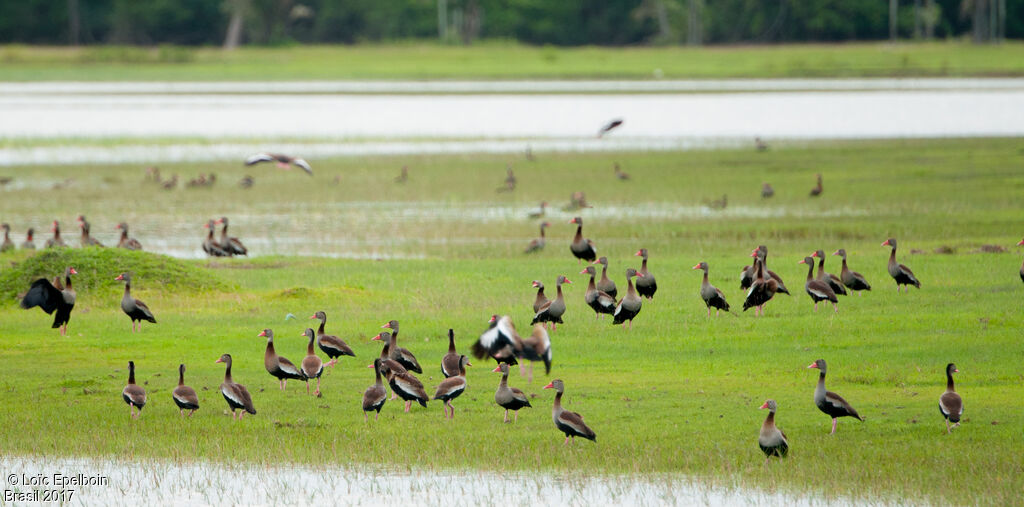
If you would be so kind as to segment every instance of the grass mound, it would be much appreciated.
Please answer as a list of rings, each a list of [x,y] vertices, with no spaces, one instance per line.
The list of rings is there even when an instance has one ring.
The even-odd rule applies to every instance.
[[[0,273],[0,297],[6,300],[12,300],[19,294],[25,292],[33,280],[43,277],[49,279],[62,274],[67,266],[73,266],[78,273],[73,280],[76,291],[94,291],[101,290],[120,291],[122,282],[114,281],[117,275],[126,271],[130,272],[134,280],[145,283],[148,288],[160,288],[169,292],[226,290],[232,286],[222,278],[212,272],[167,256],[141,251],[133,251],[116,248],[65,248],[44,250]]]

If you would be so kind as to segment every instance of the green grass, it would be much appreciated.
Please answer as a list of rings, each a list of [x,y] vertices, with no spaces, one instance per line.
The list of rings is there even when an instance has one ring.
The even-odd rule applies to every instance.
[[[599,474],[680,472],[723,484],[895,502],[939,502],[954,496],[967,503],[1018,504],[1024,468],[1022,425],[1021,319],[1020,216],[1024,216],[1019,139],[836,143],[755,151],[541,155],[534,164],[516,163],[520,184],[514,195],[494,195],[506,161],[497,155],[319,160],[317,182],[343,176],[344,186],[316,185],[291,173],[274,172],[248,193],[226,187],[216,190],[221,210],[277,209],[301,196],[304,210],[332,210],[331,203],[362,203],[360,212],[337,212],[333,234],[346,238],[389,222],[384,212],[433,201],[462,206],[517,205],[526,210],[543,198],[558,206],[572,189],[584,188],[595,209],[583,211],[586,234],[612,262],[612,275],[621,286],[623,268],[637,265],[636,248],[647,246],[660,289],[628,332],[595,319],[581,299],[586,283],[566,248],[573,229],[556,214],[545,252],[528,258],[518,253],[535,231],[526,219],[479,222],[452,217],[393,223],[370,238],[406,237],[395,249],[425,254],[422,260],[366,261],[287,257],[182,262],[188,269],[234,285],[198,291],[135,274],[132,293],[150,305],[160,323],[133,335],[111,289],[80,283],[68,338],[58,337],[39,310],[21,311],[10,298],[0,308],[0,342],[7,365],[0,383],[9,407],[0,416],[0,447],[13,454],[235,461],[246,463],[384,464],[405,467],[576,471]],[[454,328],[459,349],[466,352],[492,313],[511,314],[522,332],[528,332],[533,278],[552,284],[557,274],[568,274],[566,324],[555,333],[553,376],[540,373],[531,385],[514,371],[510,383],[536,396],[515,425],[504,425],[492,397],[499,378],[486,361],[475,360],[453,422],[443,420],[438,402],[404,415],[398,402],[388,401],[378,422],[363,423],[358,401],[374,377],[366,367],[381,349],[371,339],[390,318],[403,322],[400,343],[420,357],[428,392],[437,387],[447,328]],[[21,224],[38,217],[88,215],[96,232],[107,216],[147,204],[202,225],[210,206],[189,207],[199,193],[167,193],[137,184],[138,167],[55,166],[14,173],[19,177],[80,178],[60,198],[41,202],[33,189],[5,191],[4,221]],[[328,312],[328,330],[346,339],[358,354],[325,375],[322,398],[311,398],[293,381],[283,394],[262,367],[263,327],[275,329],[278,352],[298,362],[306,349],[300,334],[318,308]],[[760,320],[749,312],[708,319],[697,292],[701,277],[689,268],[703,259],[711,264],[711,279],[739,311],[738,272],[759,242],[770,246],[769,265],[784,277],[794,296],[777,296]],[[842,299],[838,316],[825,308],[815,313],[801,286],[806,272],[795,262],[816,248],[842,248],[875,290]],[[721,214],[632,220],[592,217],[610,206],[692,204],[728,193],[731,207]],[[865,423],[843,419],[835,436],[811,399],[817,373],[805,367],[818,357],[829,360],[829,388],[843,395],[868,419]],[[583,414],[599,439],[565,448],[550,419],[551,392],[540,389],[553,377],[565,380],[567,407]],[[236,380],[250,387],[259,414],[240,422],[231,421],[217,389],[224,370],[212,362],[225,351],[234,354]],[[791,457],[765,468],[756,440],[766,397],[779,401],[778,421],[791,440]],[[965,399],[965,423],[948,436],[937,409],[945,364],[952,361],[959,365],[958,389]],[[888,249],[878,245],[891,235],[899,238],[900,260],[913,268],[924,287],[898,296],[885,270]],[[170,396],[179,362],[188,364],[186,380],[199,391],[202,407],[191,420],[180,420]],[[131,421],[120,395],[131,359],[151,398],[140,420]],[[178,172],[215,170],[230,184],[235,165],[165,166]],[[825,174],[825,195],[816,201],[806,197],[816,171]],[[396,167],[407,162],[413,167],[409,184],[390,185]],[[612,156],[634,177],[628,184],[610,177]],[[757,195],[761,180],[773,182],[778,196],[766,204]],[[232,226],[245,239],[257,234],[260,219]],[[984,244],[1002,245],[1007,253],[975,253]],[[25,258],[18,252],[0,257],[4,268]],[[940,245],[954,248],[952,255],[933,253]],[[112,278],[124,267],[113,261],[108,274]]]
[[[415,79],[632,78],[736,78],[962,76],[1019,76],[1024,74],[1024,44],[1012,41],[999,45],[977,45],[955,41],[945,42],[896,44],[872,43],[710,47],[706,48],[664,47],[613,48],[584,47],[576,48],[536,47],[499,43],[485,43],[468,47],[446,46],[418,43],[347,46],[312,46],[277,48],[249,47],[226,53],[217,48],[174,48],[96,47],[76,48],[0,46],[0,81],[64,80],[87,81],[121,80],[202,81],[239,80]]]

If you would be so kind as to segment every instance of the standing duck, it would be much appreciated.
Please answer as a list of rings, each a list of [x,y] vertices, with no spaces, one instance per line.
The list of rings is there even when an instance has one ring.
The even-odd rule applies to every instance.
[[[309,176],[313,176],[313,171],[310,165],[304,159],[276,153],[260,153],[251,156],[245,160],[245,165],[249,166],[264,162],[275,162],[278,168],[286,170],[290,169],[290,165],[294,165],[305,171]]]
[[[183,410],[191,410],[187,417],[191,417],[195,411],[199,408],[199,402],[196,391],[192,388],[184,384],[184,380],[185,364],[179,364],[179,378],[177,386],[172,392],[172,397],[175,403],[179,408],[179,414],[184,416]]]
[[[324,365],[321,359],[315,354],[314,347],[314,343],[316,336],[313,328],[307,328],[302,335],[308,338],[307,353],[301,363],[301,370],[304,376],[303,380],[307,383],[307,396],[309,393],[309,380],[315,378],[317,381],[317,386],[314,394],[320,397],[320,378],[324,369]]]
[[[231,410],[233,418],[242,419],[246,412],[254,415],[257,413],[254,407],[251,396],[246,387],[233,381],[231,373],[232,362],[232,358],[230,354],[224,354],[214,363],[224,363],[226,367],[224,381],[220,386],[220,390],[228,405]],[[241,409],[241,412],[236,414],[236,409]]]
[[[227,217],[222,217],[215,222],[218,224],[223,224],[223,227],[221,231],[221,238],[219,244],[220,248],[230,255],[238,255],[247,256],[247,249],[237,237],[228,237],[228,230],[229,222]]]
[[[896,281],[898,292],[900,292],[901,286],[907,286],[907,292],[909,292],[909,286],[912,285],[919,289],[920,283],[911,270],[906,266],[897,262],[896,257],[897,242],[895,238],[891,238],[883,242],[881,246],[891,246],[891,252],[888,263],[888,271],[891,277]]]
[[[821,195],[823,191],[822,176],[820,173],[816,175],[816,187],[812,188],[809,194],[812,197],[817,197]]]
[[[767,277],[768,277],[776,281],[777,288],[776,292],[783,293],[787,295],[791,295],[780,276],[775,272],[767,268],[766,260],[767,256],[767,247],[764,245],[759,245],[754,251],[756,256],[761,259],[762,267]]]
[[[946,391],[940,396],[939,403],[939,408],[946,422],[947,434],[951,433],[951,429],[960,425],[960,421],[963,410],[963,404],[960,395],[955,392],[954,383],[952,374],[959,372],[954,363],[949,363],[946,368],[947,384]],[[950,422],[954,423],[951,428]]]
[[[399,333],[399,324],[397,320],[392,320],[381,327],[385,329],[391,329],[392,333],[384,332],[376,336],[389,343],[389,357],[398,362],[408,370],[418,373],[422,373],[423,371],[416,358],[409,350],[397,346],[397,337]]]
[[[636,290],[643,298],[652,299],[657,289],[656,281],[653,275],[649,272],[647,267],[648,259],[648,252],[646,248],[641,248],[634,256],[642,256],[642,263],[639,272],[640,276],[636,280]]]
[[[215,221],[210,219],[204,227],[208,230],[206,238],[202,245],[202,249],[207,255],[217,257],[226,257],[231,255],[227,251],[223,249],[215,239]]]
[[[759,409],[768,409],[769,413],[762,425],[758,440],[759,446],[766,456],[765,464],[767,464],[772,456],[778,456],[780,459],[786,457],[788,453],[788,440],[784,432],[775,425],[775,415],[777,408],[775,400],[768,399]]]
[[[134,361],[129,361],[129,375],[128,382],[122,392],[122,397],[126,403],[130,406],[130,416],[137,419],[141,414],[141,409],[145,406],[147,399],[145,389],[135,383],[135,368]],[[136,414],[136,408],[138,411]]]
[[[618,325],[628,320],[630,330],[633,318],[638,314],[642,306],[642,300],[635,289],[632,280],[634,276],[642,278],[644,276],[631,267],[626,270],[627,284],[627,291],[625,295],[619,302],[613,314],[613,325]]]
[[[502,373],[502,377],[494,397],[496,403],[500,406],[505,409],[505,413],[503,422],[509,423],[508,413],[511,409],[514,413],[514,419],[517,423],[518,410],[525,407],[532,407],[528,398],[523,391],[517,388],[511,388],[508,386],[509,364],[500,363],[493,371]]]
[[[589,262],[596,260],[596,250],[593,245],[593,242],[589,239],[584,239],[582,232],[582,217],[574,217],[569,223],[578,225],[576,233],[570,247],[571,253],[579,260],[585,260]]]
[[[622,171],[618,162],[615,162],[613,165],[614,173],[617,179],[621,181],[626,181],[630,180],[630,175],[627,173]]]
[[[91,224],[85,219],[84,215],[78,215],[77,220],[82,232],[80,241],[83,248],[92,246],[103,247],[102,243],[90,236]]]
[[[584,422],[583,417],[578,413],[566,410],[561,406],[561,399],[564,392],[564,385],[561,379],[556,379],[544,387],[544,389],[556,389],[556,395],[553,405],[552,417],[555,425],[558,430],[563,432],[566,436],[565,444],[568,444],[571,437],[574,443],[574,437],[579,436],[596,442],[596,436],[593,430],[588,427]]]
[[[762,186],[761,193],[761,197],[764,199],[770,198],[774,196],[774,190],[771,184],[765,181]]]
[[[597,289],[595,283],[596,269],[592,266],[588,266],[579,274],[589,274],[590,278],[584,299],[587,304],[595,311],[595,320],[603,314],[613,314],[616,304],[616,300],[612,296]]]
[[[743,307],[743,312],[751,307],[755,307],[755,316],[759,316],[764,314],[763,306],[772,299],[778,290],[778,284],[776,280],[765,276],[763,260],[758,255],[756,250],[751,255],[755,258],[754,264],[755,274],[753,282],[749,287]]]
[[[540,307],[531,323],[536,324],[540,322],[547,322],[551,324],[551,329],[555,330],[557,323],[563,323],[562,318],[566,310],[562,288],[562,283],[573,283],[561,274],[556,281],[556,286],[557,294],[555,299]]]
[[[516,357],[522,353],[522,343],[509,316],[503,316],[491,315],[488,328],[471,347],[473,355],[480,359],[488,356],[500,363],[518,364]]]
[[[539,309],[550,301],[544,293],[544,287],[543,283],[537,280],[532,281],[532,286],[538,289],[537,294],[535,300],[533,304],[533,309],[534,313],[538,313]]]
[[[34,241],[34,228],[30,228],[27,230],[26,239],[20,246],[21,249],[35,250],[36,248]]]
[[[503,183],[503,186],[497,188],[496,191],[500,193],[503,192],[510,192],[515,190],[517,181],[512,168],[510,165],[506,167],[506,177]]]
[[[543,218],[546,214],[546,207],[548,203],[546,201],[542,201],[540,204],[539,210],[528,213],[528,218],[533,219]]]
[[[28,309],[38,305],[47,315],[56,312],[52,328],[60,328],[60,335],[67,335],[67,325],[70,319],[70,314],[75,304],[76,294],[72,286],[71,275],[78,273],[70,266],[65,269],[65,279],[63,284],[58,287],[45,278],[41,278],[34,281],[20,303],[21,308]]]
[[[617,296],[617,287],[614,281],[610,280],[607,275],[608,267],[608,258],[603,256],[593,262],[602,264],[602,271],[600,280],[597,282],[596,286],[597,290],[605,293],[614,298]]]
[[[53,232],[53,237],[49,238],[45,243],[45,248],[50,248],[65,247],[67,246],[61,237],[60,232],[60,227],[58,221],[54,220],[51,227],[51,231]]]
[[[808,264],[808,273],[805,285],[805,290],[814,303],[815,313],[817,309],[818,302],[827,300],[833,304],[836,314],[838,310],[837,304],[838,300],[836,295],[827,283],[819,279],[814,278],[813,274],[814,268],[814,261],[810,256],[803,259],[797,263]]]
[[[700,290],[700,294],[707,307],[709,318],[711,315],[711,308],[714,307],[717,315],[720,310],[724,310],[728,312],[730,308],[723,293],[718,289],[709,283],[708,276],[709,267],[707,263],[702,261],[691,269],[695,270],[699,269],[703,270],[703,278]]]
[[[324,366],[331,367],[337,363],[340,356],[348,356],[355,357],[353,350],[342,340],[336,336],[330,335],[326,335],[324,330],[327,317],[324,311],[318,311],[309,319],[320,319],[320,324],[317,333],[317,343],[319,347],[331,360]]]
[[[533,240],[529,243],[527,247],[524,251],[524,253],[532,253],[537,252],[543,249],[546,243],[545,229],[551,225],[547,222],[542,222],[540,225],[540,237]]]
[[[121,302],[121,307],[125,314],[129,316],[132,322],[132,332],[136,332],[136,323],[138,323],[138,331],[141,331],[141,321],[145,320],[153,323],[157,322],[147,305],[141,301],[131,296],[130,290],[131,284],[130,274],[126,272],[117,276],[115,280],[124,282],[125,286],[125,290]]]
[[[454,419],[454,408],[451,404],[451,401],[461,395],[467,387],[465,366],[472,366],[465,355],[461,355],[459,359],[459,369],[457,375],[447,378],[440,383],[433,397],[434,400],[442,400],[444,404],[445,417]]]
[[[287,380],[292,379],[305,380],[304,373],[285,357],[277,355],[274,347],[273,338],[273,331],[270,329],[263,329],[258,336],[267,338],[267,346],[265,352],[264,363],[266,371],[279,380],[279,386],[281,390],[285,390]]]
[[[549,375],[552,361],[552,356],[550,336],[541,324],[535,324],[531,335],[525,339],[521,340],[521,346],[520,350],[516,351],[517,357],[528,361],[528,380],[531,384],[533,380],[533,362],[542,361],[545,366],[545,375]],[[520,364],[522,374],[523,365]]]
[[[441,371],[445,378],[449,378],[458,375],[459,367],[460,355],[457,353],[454,340],[454,331],[450,328],[448,331],[448,336],[449,340],[448,351],[445,356],[443,356],[441,364]]]
[[[409,372],[395,369],[390,369],[388,374],[389,378],[389,383],[394,394],[396,394],[405,401],[405,412],[408,413],[411,407],[412,402],[415,401],[425,408],[429,399],[422,382]],[[387,362],[394,362],[392,359]]]
[[[125,222],[121,222],[115,228],[121,230],[121,236],[118,245],[119,248],[123,248],[131,250],[142,250],[143,248],[140,242],[134,238],[129,237],[128,226]]]
[[[817,407],[823,412],[832,418],[832,429],[830,434],[834,434],[836,430],[838,417],[851,416],[861,421],[865,421],[847,401],[837,394],[826,390],[825,385],[825,378],[827,370],[827,366],[824,359],[818,359],[806,368],[815,368],[820,370],[819,379],[814,394],[814,400]]]
[[[842,270],[840,276],[842,283],[849,289],[856,292],[859,296],[863,290],[871,291],[871,286],[860,273],[852,271],[848,268],[847,261],[847,254],[845,249],[840,249],[832,254],[837,255],[842,257]]]
[[[10,238],[10,227],[8,223],[0,224],[0,228],[2,228],[4,235],[3,241],[0,245],[0,253],[8,251],[13,250],[15,246],[13,242]]]
[[[394,178],[394,182],[398,184],[405,184],[408,180],[408,165],[403,165],[401,169],[400,175]]]
[[[819,249],[810,256],[818,258],[818,265],[817,280],[827,283],[836,295],[848,295],[845,287],[839,277],[833,274],[825,272],[824,268],[825,256],[824,251]]]
[[[366,389],[363,396],[362,404],[362,408],[364,412],[364,422],[368,422],[368,412],[372,411],[376,411],[375,420],[379,419],[379,413],[384,404],[387,400],[387,394],[382,382],[381,373],[381,358],[376,358],[372,366],[374,369],[376,378],[375,383]]]

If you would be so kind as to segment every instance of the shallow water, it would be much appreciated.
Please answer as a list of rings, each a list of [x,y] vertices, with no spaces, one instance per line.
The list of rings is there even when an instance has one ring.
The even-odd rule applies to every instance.
[[[681,475],[619,476],[586,476],[563,473],[559,475],[465,471],[396,470],[382,467],[278,467],[230,466],[207,463],[185,464],[155,461],[145,462],[64,458],[2,457],[0,462],[6,481],[4,489],[28,493],[38,488],[10,485],[12,473],[16,482],[24,482],[23,477],[41,474],[52,482],[55,472],[71,477],[80,474],[100,485],[66,486],[74,491],[69,504],[108,505],[296,505],[300,504],[405,505],[478,505],[493,504],[501,499],[521,504],[527,497],[531,505],[727,505],[749,504],[810,505],[806,498],[790,494],[766,493],[746,489],[711,486]]]

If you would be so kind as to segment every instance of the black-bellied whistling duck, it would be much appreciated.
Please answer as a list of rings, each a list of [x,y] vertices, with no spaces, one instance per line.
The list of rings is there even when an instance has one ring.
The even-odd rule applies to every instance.
[[[65,271],[63,285],[59,288],[45,278],[41,278],[34,281],[20,303],[21,308],[28,309],[38,305],[45,313],[50,314],[56,312],[51,328],[60,328],[60,335],[67,335],[67,325],[70,319],[70,314],[75,304],[76,294],[72,285],[71,275],[78,273],[74,268],[69,266]]]
[[[580,209],[592,207],[592,206],[588,204],[584,191],[575,191],[571,193],[569,203],[563,207],[563,211],[575,211]]]
[[[379,412],[387,400],[387,394],[382,382],[381,373],[381,358],[376,358],[373,365],[369,366],[374,369],[376,378],[375,383],[367,388],[364,393],[362,403],[362,408],[364,412],[364,422],[368,422],[368,412],[372,411],[376,411],[375,420],[379,419]]]
[[[234,382],[231,374],[232,358],[230,354],[224,354],[214,363],[224,363],[226,367],[224,381],[220,386],[220,391],[231,409],[233,418],[242,419],[246,412],[254,415],[257,413],[250,394],[245,386]],[[236,409],[241,409],[241,412],[236,414]]]
[[[749,289],[756,278],[757,263],[756,260],[753,264],[744,266],[741,272],[740,283],[740,289],[743,290]],[[755,257],[757,256],[751,253],[751,257]]]
[[[774,196],[774,189],[770,183],[765,182],[762,186],[761,193],[761,197],[764,199],[770,198]]]
[[[1022,263],[1022,265],[1020,269],[1020,276],[1023,283],[1024,281],[1024,263]],[[1024,246],[1024,239],[1021,240],[1021,241],[1017,243],[1017,246]]]
[[[897,262],[896,257],[897,242],[895,238],[891,238],[882,243],[882,246],[891,246],[891,252],[888,263],[888,271],[891,277],[896,281],[898,292],[900,292],[901,286],[907,286],[907,292],[909,292],[909,286],[912,285],[919,289],[920,283],[911,270],[906,266]]]
[[[812,197],[816,197],[821,195],[823,191],[822,179],[822,175],[820,173],[816,175],[816,186],[810,191],[809,195]]]
[[[727,195],[723,194],[722,198],[713,200],[707,202],[707,206],[712,209],[719,210],[725,209],[728,204]]]
[[[947,384],[946,391],[940,396],[939,403],[939,408],[945,420],[947,429],[947,434],[951,433],[951,429],[959,426],[961,417],[963,410],[963,404],[962,399],[959,394],[955,392],[954,382],[952,374],[959,372],[954,363],[949,363],[946,368]],[[952,428],[949,423],[953,423]]]
[[[67,246],[62,237],[61,239],[59,221],[54,220],[51,227],[51,231],[53,232],[53,237],[49,238],[45,243],[45,248],[67,247]]]
[[[606,124],[602,126],[597,135],[598,139],[602,137],[609,132],[623,124],[623,119],[617,118],[610,121]]]
[[[122,392],[122,397],[126,403],[130,406],[130,414],[131,418],[138,418],[142,409],[146,404],[147,398],[145,389],[135,383],[135,368],[134,361],[129,361],[129,375],[128,382]],[[136,408],[138,411],[136,414]]]
[[[301,368],[307,387],[307,394],[309,394],[309,380],[315,378],[317,381],[317,386],[314,394],[320,397],[320,378],[324,369],[324,365],[321,359],[315,354],[314,347],[314,343],[316,335],[312,328],[307,328],[302,335],[308,338],[307,352],[301,363]]]
[[[201,247],[205,253],[210,256],[221,257],[231,256],[227,251],[222,248],[215,238],[215,221],[211,219],[204,226],[208,231],[207,236]]]
[[[509,365],[500,362],[493,372],[502,372],[502,377],[494,397],[496,403],[500,406],[505,409],[504,419],[503,422],[509,423],[508,413],[511,409],[514,413],[515,420],[517,423],[518,410],[525,407],[532,407],[528,398],[523,391],[517,388],[508,387]]]
[[[103,247],[104,245],[90,235],[91,225],[85,218],[83,215],[79,215],[77,220],[82,231],[80,241],[82,248],[93,246],[98,247]]]
[[[558,430],[563,432],[566,436],[565,444],[569,443],[571,437],[574,442],[574,436],[579,436],[596,442],[596,436],[593,430],[585,424],[581,415],[575,412],[569,411],[564,409],[561,404],[561,399],[564,392],[564,384],[562,380],[556,379],[542,389],[556,389],[556,395],[553,405],[552,417],[555,425]]]
[[[791,295],[780,276],[775,272],[769,269],[766,262],[767,254],[767,247],[764,245],[759,245],[754,251],[761,260],[763,269],[766,276],[775,280],[777,287],[776,292]]]
[[[34,241],[34,228],[28,228],[26,235],[26,239],[20,246],[21,249],[35,250],[36,248]]]
[[[423,371],[416,358],[409,350],[397,346],[397,337],[399,333],[399,324],[397,320],[391,320],[381,327],[385,329],[392,329],[391,333],[384,332],[378,335],[381,339],[388,341],[390,349],[389,352],[389,357],[401,363],[406,369],[418,373],[422,373]]]
[[[503,316],[491,315],[488,328],[471,347],[472,354],[479,359],[489,356],[500,363],[507,363],[511,365],[518,364],[517,357],[522,352],[522,342],[509,316]]]
[[[383,366],[381,367],[388,371],[389,384],[392,388],[392,392],[402,398],[405,402],[405,412],[408,413],[411,407],[412,402],[415,401],[425,408],[429,399],[427,394],[421,381],[409,372],[396,369],[389,369]],[[390,362],[397,364],[396,361],[390,359],[384,363]]]
[[[610,280],[607,275],[608,267],[608,258],[603,256],[592,262],[592,264],[600,263],[602,266],[602,271],[600,280],[596,284],[597,291],[598,290],[605,293],[614,298],[617,296],[617,287],[614,281]]]
[[[0,226],[4,232],[4,236],[2,244],[0,244],[0,252],[5,252],[11,250],[13,250],[15,246],[13,242],[10,238],[10,227],[8,223],[0,224]]]
[[[230,255],[238,255],[247,256],[247,249],[237,237],[228,237],[228,230],[229,222],[227,217],[222,217],[215,222],[218,224],[223,224],[219,246]]]
[[[562,288],[563,283],[573,283],[561,274],[556,281],[556,289],[557,291],[556,298],[541,306],[536,313],[534,318],[530,324],[535,324],[539,322],[547,322],[551,324],[551,329],[555,330],[557,323],[563,323],[562,318],[566,309]]]
[[[612,296],[597,289],[595,284],[596,270],[593,266],[588,266],[579,274],[589,274],[590,278],[584,298],[586,303],[595,311],[595,320],[603,314],[613,314],[616,304],[616,300]]]
[[[117,276],[115,280],[124,282],[125,286],[125,290],[121,302],[121,307],[125,314],[129,316],[132,322],[132,332],[136,332],[136,323],[138,323],[138,330],[141,331],[141,321],[145,320],[153,323],[157,322],[147,305],[141,301],[131,296],[130,290],[131,284],[130,274],[126,272]]]
[[[398,184],[404,184],[408,179],[408,165],[403,165],[401,169],[400,175],[395,177],[394,182]]]
[[[123,248],[131,250],[142,250],[143,248],[140,242],[134,238],[129,237],[128,227],[125,222],[121,222],[114,228],[121,230],[121,236],[118,245],[119,248]]]
[[[454,331],[450,328],[448,331],[449,344],[448,351],[445,356],[443,356],[441,364],[441,371],[445,378],[453,377],[458,374],[459,368],[460,355],[457,353],[454,340]]]
[[[195,411],[199,408],[199,402],[197,394],[195,390],[184,383],[185,364],[179,364],[179,380],[177,385],[172,392],[172,397],[175,403],[179,408],[179,414],[184,416],[184,410],[190,410],[188,417],[191,417]]]
[[[615,162],[613,166],[614,172],[616,178],[622,181],[626,181],[630,180],[630,175],[622,171],[618,162]]]
[[[723,293],[718,289],[709,283],[708,276],[709,267],[707,263],[702,261],[693,267],[694,270],[700,269],[703,270],[703,278],[700,290],[700,294],[707,307],[709,318],[711,315],[711,309],[713,306],[716,310],[716,315],[721,309],[729,312],[730,307]]]
[[[750,255],[755,257],[754,265],[755,269],[755,276],[753,282],[748,290],[743,307],[743,312],[751,307],[755,307],[755,316],[763,315],[764,311],[763,306],[773,298],[778,289],[778,284],[776,280],[765,276],[763,260],[758,255],[756,250]]]
[[[783,431],[776,426],[775,421],[775,415],[777,408],[775,400],[768,399],[764,403],[759,409],[768,409],[769,413],[762,425],[758,440],[759,446],[766,456],[765,464],[767,464],[772,456],[777,456],[782,459],[787,456],[789,447],[787,438]]]
[[[325,311],[318,311],[309,319],[320,319],[320,324],[317,333],[317,343],[319,347],[331,360],[324,366],[331,367],[337,363],[340,356],[348,356],[355,357],[354,351],[342,340],[336,336],[325,334],[324,330],[327,317]]]
[[[396,361],[389,357],[390,345],[386,340],[379,356],[380,362],[378,367],[382,375],[390,382],[392,373],[407,373],[406,368]],[[397,394],[393,390],[392,393],[391,399],[397,398]],[[367,367],[376,367],[373,364]]]
[[[461,355],[459,359],[459,369],[457,375],[444,379],[439,385],[433,397],[434,400],[442,400],[444,404],[445,417],[454,419],[454,408],[451,404],[451,401],[461,395],[467,387],[465,366],[472,366],[465,355]]]
[[[589,262],[596,260],[596,250],[592,242],[589,238],[585,239],[582,233],[582,217],[574,217],[569,223],[578,225],[576,233],[570,247],[571,253],[579,260],[585,260]]]
[[[825,256],[824,251],[819,249],[812,253],[811,257],[819,258],[818,265],[817,280],[827,283],[836,295],[848,295],[845,287],[839,277],[831,273],[827,273],[824,269]]]
[[[860,273],[852,271],[848,268],[847,261],[847,254],[845,249],[840,249],[832,254],[837,255],[842,257],[842,270],[840,275],[840,279],[845,286],[852,291],[854,291],[859,295],[863,290],[871,291],[871,286]]]
[[[819,301],[828,301],[832,303],[837,314],[838,310],[837,304],[838,300],[836,295],[828,284],[820,279],[816,279],[813,274],[814,268],[814,261],[810,256],[803,259],[797,263],[808,264],[808,273],[805,284],[805,291],[811,298],[814,303],[815,313],[817,310],[817,305]]]
[[[613,325],[617,325],[629,320],[629,330],[633,319],[640,312],[642,305],[642,300],[634,288],[632,277],[636,276],[641,278],[644,276],[632,268],[627,268],[626,272],[627,282],[627,291],[625,295],[619,302],[613,314]]]
[[[267,338],[267,345],[264,360],[265,370],[279,380],[279,386],[281,390],[285,390],[287,380],[292,379],[305,380],[303,372],[290,361],[286,358],[277,354],[274,347],[273,338],[273,331],[270,329],[265,329],[258,334],[258,336]]]
[[[504,181],[502,186],[497,188],[496,192],[500,193],[505,192],[510,192],[515,190],[517,181],[512,168],[510,165],[506,167],[506,177]]]
[[[755,146],[756,150],[760,152],[766,151],[770,148],[767,143],[759,137],[755,137]]]
[[[245,160],[245,165],[249,166],[264,162],[275,162],[278,168],[286,170],[290,169],[291,164],[303,169],[308,175],[313,176],[313,170],[309,164],[304,159],[276,153],[260,153],[251,156]]]
[[[528,378],[530,383],[532,383],[533,377],[533,362],[542,361],[545,366],[545,375],[549,375],[552,361],[552,354],[550,336],[542,324],[535,324],[531,335],[520,341],[521,345],[520,350],[516,351],[520,359],[525,359],[528,363]],[[524,365],[520,363],[520,370],[522,375]]]
[[[538,289],[537,294],[535,300],[533,304],[533,309],[534,313],[538,312],[540,308],[549,302],[549,300],[544,293],[544,287],[543,283],[537,280],[532,281],[532,286]]]
[[[646,248],[642,248],[634,255],[642,257],[642,262],[638,277],[636,281],[636,290],[643,298],[652,299],[657,289],[657,284],[654,275],[650,273],[647,267],[648,259],[648,252]]]
[[[836,430],[837,420],[840,417],[851,416],[861,421],[865,421],[847,401],[837,394],[826,390],[825,385],[825,379],[827,370],[827,366],[824,359],[818,359],[806,368],[815,368],[820,370],[819,380],[814,392],[814,400],[817,407],[823,412],[832,418],[832,428],[830,434],[834,434]]]
[[[540,225],[540,234],[539,238],[536,238],[529,243],[527,247],[524,251],[524,253],[530,253],[537,252],[543,249],[546,243],[545,229],[551,225],[547,222],[542,222]]]
[[[546,214],[546,208],[548,204],[547,201],[542,201],[539,206],[539,210],[528,213],[528,218],[533,219],[538,219],[544,217]]]
[[[240,179],[238,184],[241,189],[247,189],[251,188],[254,184],[254,178],[250,175],[246,175]]]

